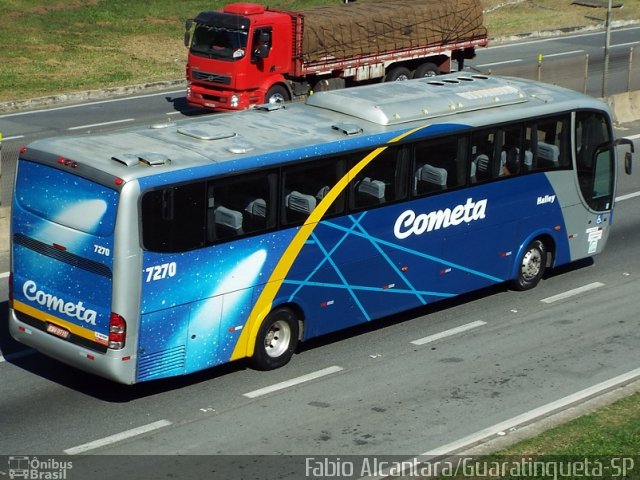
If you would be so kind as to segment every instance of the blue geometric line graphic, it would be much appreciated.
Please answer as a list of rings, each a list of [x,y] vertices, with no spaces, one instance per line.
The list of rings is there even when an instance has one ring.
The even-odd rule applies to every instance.
[[[346,279],[339,268],[335,263],[326,250],[320,241],[316,236],[313,232],[312,236],[316,241],[319,248],[328,261],[329,262],[347,290],[368,322],[371,318],[366,310],[361,303],[357,296],[354,292],[352,286],[349,285]]]
[[[450,267],[481,277],[500,283],[504,281],[503,279],[481,272],[474,270],[434,256],[411,249],[377,238],[368,236],[358,232],[352,231],[342,226],[328,221],[326,221],[322,224],[342,231],[348,231],[352,234],[362,238],[369,239],[373,242],[423,258]]]
[[[416,293],[423,296],[431,296],[443,298],[451,298],[456,296],[456,294],[428,291],[420,291],[413,289],[402,289],[378,287],[352,285],[342,284],[338,284],[323,282],[305,282],[287,279],[282,282],[291,285],[299,285],[305,287],[320,287],[356,291],[379,292],[384,293],[407,294],[415,295]]]
[[[328,255],[321,261],[318,264],[309,274],[296,290],[290,295],[289,301],[291,302],[300,290],[300,289],[304,287],[305,283],[311,279],[329,259],[329,255],[330,256],[340,247],[353,231],[355,227],[355,225],[346,231],[346,232],[336,244],[330,251]],[[305,244],[316,244],[316,238],[313,234],[313,240],[308,240]],[[361,214],[360,219],[364,216],[366,212]]]
[[[371,243],[378,252],[387,262],[392,269],[417,297],[423,305],[427,304],[426,300],[423,297],[409,281],[404,274],[389,257],[384,250],[380,247],[376,241],[376,239],[369,235],[367,231],[361,226],[360,221],[364,215],[363,215],[357,220],[353,218],[353,216],[349,215],[349,219],[355,224],[362,233]]]

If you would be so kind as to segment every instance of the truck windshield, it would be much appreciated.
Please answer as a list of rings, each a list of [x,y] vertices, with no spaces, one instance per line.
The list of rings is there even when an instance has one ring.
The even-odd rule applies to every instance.
[[[200,24],[198,24],[195,29],[191,46],[191,50],[193,54],[214,58],[233,61],[238,60],[244,57],[247,43],[247,32],[222,27]]]

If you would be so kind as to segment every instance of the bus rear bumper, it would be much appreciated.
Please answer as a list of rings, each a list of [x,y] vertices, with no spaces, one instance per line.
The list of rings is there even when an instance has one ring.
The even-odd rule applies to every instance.
[[[15,310],[10,307],[9,324],[9,332],[15,340],[36,350],[37,351],[73,367],[100,376],[118,383],[131,384],[135,383],[135,356],[128,352],[126,348],[122,350],[108,350],[105,354],[76,345],[31,326],[17,318]]]

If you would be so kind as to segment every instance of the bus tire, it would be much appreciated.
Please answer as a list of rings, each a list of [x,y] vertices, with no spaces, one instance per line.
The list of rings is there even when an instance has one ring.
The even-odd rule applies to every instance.
[[[513,282],[513,286],[516,290],[523,291],[533,289],[539,282],[542,278],[545,272],[547,260],[547,247],[541,239],[535,239],[527,246],[519,260],[518,267],[518,273],[516,278]]]
[[[274,85],[270,87],[265,96],[265,103],[273,104],[278,103],[282,103],[286,102],[290,100],[290,96],[288,90],[284,86],[280,85]]]
[[[282,307],[276,309],[269,313],[261,325],[256,338],[254,353],[252,357],[252,362],[255,368],[262,370],[270,370],[282,367],[289,362],[297,346],[299,331],[299,325],[298,318],[290,308]]]
[[[384,82],[403,81],[411,79],[411,72],[408,68],[404,67],[395,67],[390,70],[384,77]]]
[[[440,71],[437,65],[431,62],[427,62],[422,64],[417,67],[413,73],[412,78],[416,79],[420,78],[429,77],[433,77],[439,75]]]

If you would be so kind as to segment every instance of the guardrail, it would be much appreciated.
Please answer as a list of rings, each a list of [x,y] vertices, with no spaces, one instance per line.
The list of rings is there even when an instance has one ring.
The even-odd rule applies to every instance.
[[[572,55],[554,56],[545,57],[539,54],[537,63],[526,67],[520,64],[499,66],[493,67],[488,73],[499,75],[508,75],[521,77],[559,85],[574,90],[597,97],[605,98],[613,93],[630,92],[640,89],[640,51],[638,47],[633,47],[628,50],[618,50],[610,56],[608,69],[610,74],[613,70],[627,72],[624,77],[614,78],[609,77],[605,83],[603,63],[599,61],[593,66],[588,54],[578,53]]]

